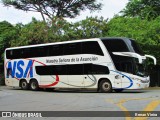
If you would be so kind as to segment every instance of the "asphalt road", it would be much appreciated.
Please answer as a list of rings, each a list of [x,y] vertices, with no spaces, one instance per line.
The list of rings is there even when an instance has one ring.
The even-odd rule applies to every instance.
[[[131,114],[130,110],[131,111],[160,111],[160,88],[153,88],[142,90],[135,90],[125,91],[121,93],[97,93],[96,91],[74,90],[65,91],[67,90],[45,91],[46,90],[35,91],[31,91],[27,90],[25,91],[18,88],[13,88],[4,86],[0,86],[0,111],[107,111],[121,111],[125,114],[124,115],[123,117],[117,117],[113,118],[119,120],[141,120],[142,117],[126,117],[126,116]],[[147,117],[143,117],[144,120],[157,120],[160,118],[156,117],[151,117],[145,116]],[[64,119],[66,120],[75,120],[75,118],[73,117],[68,117]],[[104,119],[103,117],[92,117],[93,120],[102,119]],[[11,119],[18,120],[22,118],[5,118],[6,119]],[[60,120],[65,118],[63,118],[57,117],[53,119]],[[88,120],[91,118],[86,116],[82,118]],[[52,119],[50,118],[40,118],[43,119]],[[107,119],[114,119],[109,117],[110,118],[104,118]],[[83,117],[79,118],[75,117],[78,119],[83,119],[81,118]],[[31,118],[36,120],[38,118]],[[5,119],[1,118],[0,119]]]

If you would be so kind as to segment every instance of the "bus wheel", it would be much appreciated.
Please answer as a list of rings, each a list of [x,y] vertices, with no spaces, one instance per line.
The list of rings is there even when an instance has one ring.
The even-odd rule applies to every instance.
[[[119,93],[123,91],[123,89],[114,89],[115,92]]]
[[[22,90],[27,90],[28,88],[28,84],[26,80],[21,80],[20,82],[20,86]]]
[[[112,86],[109,80],[102,80],[99,84],[99,92],[108,93],[112,92]]]
[[[34,91],[37,91],[39,88],[38,82],[35,80],[31,80],[30,83],[30,89]]]

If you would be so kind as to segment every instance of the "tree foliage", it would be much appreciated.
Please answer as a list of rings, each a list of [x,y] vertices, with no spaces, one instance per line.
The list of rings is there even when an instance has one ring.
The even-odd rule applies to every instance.
[[[63,41],[80,39],[98,37],[103,37],[103,36],[107,31],[108,30],[107,25],[107,20],[106,20],[101,17],[102,18],[94,17],[88,17],[84,20],[74,23],[67,22],[66,20],[62,18],[54,17],[53,20],[47,23],[43,22],[44,21],[39,21],[34,18],[32,20],[29,24],[25,25],[17,24],[15,27],[19,29],[19,32],[17,33],[19,37],[11,42],[11,46],[18,46],[29,45],[45,43],[54,42],[58,42]]]
[[[4,52],[5,48],[10,47],[11,41],[16,39],[17,37],[17,33],[16,35],[17,31],[16,28],[12,25],[9,23],[5,21],[1,21],[3,22],[0,22],[0,57],[4,57],[2,55]]]
[[[88,17],[84,20],[75,23],[67,22],[65,19],[56,17],[53,20],[46,23],[42,21],[38,21],[34,17],[31,22],[25,25],[21,24],[18,24],[14,26],[9,23],[5,21],[4,22],[0,22],[0,48],[1,56],[4,51],[5,48],[10,47],[38,44],[56,42],[72,40],[81,39],[100,37],[126,37],[135,39],[142,47],[146,54],[152,54],[158,58],[160,53],[160,27],[159,29],[160,23],[160,16],[155,19],[150,21],[146,20],[142,20],[139,18],[133,18],[121,17],[117,16],[110,20],[109,22],[105,19],[101,17],[102,18],[94,17]],[[159,59],[158,60],[159,64],[160,63]]]
[[[19,28],[18,36],[19,37],[11,42],[11,46],[18,46],[29,45],[44,43],[45,40],[46,42],[47,36],[47,29],[46,24],[42,21],[37,21],[37,20],[33,18],[32,20],[33,21],[25,25],[17,24],[19,25],[15,26]]]
[[[13,6],[17,9],[18,9],[26,11],[40,12],[44,21],[45,21],[45,14],[51,21],[55,16],[60,17],[68,17],[72,18],[75,17],[80,14],[80,12],[85,10],[87,9],[91,11],[100,10],[102,6],[102,4],[101,3],[97,3],[96,0],[2,0],[2,3],[6,6]]]
[[[69,34],[70,38],[71,39],[84,39],[88,38],[103,37],[103,36],[108,30],[107,24],[107,20],[102,17],[101,18],[95,17],[88,17],[84,20],[80,21],[73,24],[72,25],[70,34],[69,32],[70,36]],[[72,32],[72,36],[71,34]]]
[[[141,18],[128,18],[120,17],[116,17],[112,19],[108,24],[109,29],[110,29],[108,33],[109,36],[125,36],[131,38],[139,39],[139,42],[145,44],[147,44],[158,45],[160,41],[160,27],[159,29],[160,24],[159,19],[160,21],[160,17],[158,17],[154,20],[150,21],[144,20],[139,19]]]
[[[107,35],[111,37],[115,36],[116,37],[126,37],[134,39],[138,42],[145,52],[146,54],[150,54],[155,56],[157,58],[159,65],[160,63],[160,56],[159,58],[160,50],[160,21],[160,17],[158,17],[155,19],[150,21],[146,20],[142,20],[139,18],[116,17],[112,19],[108,22],[108,27],[109,31],[108,31]]]
[[[159,29],[160,23],[160,16],[155,19],[150,21],[146,20],[141,20],[140,18],[136,18],[122,17],[117,16],[110,20],[109,22],[105,19],[101,17],[102,18],[94,17],[88,17],[84,20],[75,23],[69,22],[62,18],[54,17],[54,19],[53,20],[46,23],[42,21],[38,21],[34,17],[31,22],[25,25],[21,24],[18,24],[14,26],[7,22],[1,22],[0,25],[0,38],[1,56],[6,47],[10,47],[29,45],[47,43],[64,41],[80,39],[92,38],[99,37],[126,37],[135,39],[142,47],[146,54],[152,54],[157,57],[155,58],[159,58],[160,50],[160,27]],[[160,63],[159,59],[158,62]]]
[[[147,19],[149,20],[157,18],[159,15],[160,17],[160,0],[129,0],[128,4],[127,5],[121,12],[122,14],[123,12],[123,16],[136,17],[140,17],[142,19]]]

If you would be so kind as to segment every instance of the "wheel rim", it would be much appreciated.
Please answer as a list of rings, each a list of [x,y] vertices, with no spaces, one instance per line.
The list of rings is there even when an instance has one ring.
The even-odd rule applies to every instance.
[[[27,84],[26,82],[22,82],[22,88],[24,88],[28,85]]]
[[[111,86],[110,87],[110,83],[106,82],[102,85],[103,90],[107,91],[110,90]]]
[[[31,83],[31,88],[34,89],[38,88],[37,87],[36,83],[34,82]]]

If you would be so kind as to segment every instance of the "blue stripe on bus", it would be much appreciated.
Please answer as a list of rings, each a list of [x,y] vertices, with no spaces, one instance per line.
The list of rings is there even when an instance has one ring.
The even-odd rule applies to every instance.
[[[122,73],[118,71],[110,70],[111,71],[119,74],[124,76],[130,81],[130,85],[128,87],[122,88],[116,88],[119,89],[124,89],[129,88],[133,86],[133,80],[129,77],[127,75],[123,74]],[[122,84],[123,84],[123,83],[122,82]]]

